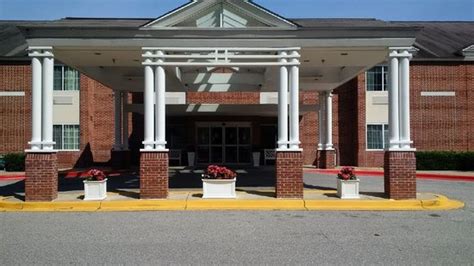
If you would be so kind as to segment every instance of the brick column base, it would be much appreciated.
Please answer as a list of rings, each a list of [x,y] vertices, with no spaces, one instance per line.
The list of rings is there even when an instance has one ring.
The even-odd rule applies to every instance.
[[[336,166],[336,151],[334,150],[322,150],[318,151],[319,156],[318,161],[318,168],[323,169],[334,169]]]
[[[57,153],[26,153],[25,172],[26,177],[25,184],[25,201],[52,201],[58,197],[58,166]]]
[[[303,199],[303,159],[302,152],[283,152],[277,151],[276,156],[276,198],[294,198]]]
[[[384,155],[384,181],[385,193],[389,198],[398,200],[403,199],[416,199],[416,162],[415,153],[411,151],[386,151]]]
[[[164,199],[168,197],[168,188],[169,184],[168,179],[169,179],[168,175],[169,159],[168,152],[141,152],[140,157],[140,198],[145,199]]]
[[[111,160],[110,162],[112,169],[118,170],[121,169],[128,169],[130,168],[130,164],[131,156],[130,150],[112,150],[111,153]]]

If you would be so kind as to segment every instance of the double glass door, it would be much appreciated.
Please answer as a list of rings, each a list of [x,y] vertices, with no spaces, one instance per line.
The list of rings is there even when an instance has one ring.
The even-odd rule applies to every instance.
[[[247,164],[251,163],[251,129],[250,124],[217,123],[215,124],[202,124],[197,126],[197,161],[201,164]]]

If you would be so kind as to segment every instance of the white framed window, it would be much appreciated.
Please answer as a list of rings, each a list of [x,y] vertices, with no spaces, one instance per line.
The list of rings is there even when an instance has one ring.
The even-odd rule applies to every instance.
[[[79,90],[80,86],[79,85],[79,77],[80,75],[78,71],[70,67],[61,65],[56,65],[54,68],[54,90],[59,91],[75,91]]]
[[[60,125],[53,125],[53,139],[56,143],[54,147],[57,150],[66,150],[75,151],[79,150],[80,136],[80,129],[79,125],[70,125],[62,124]]]
[[[366,72],[366,90],[369,91],[387,91],[388,89],[388,67],[386,66],[376,66]]]
[[[382,150],[387,147],[388,147],[389,142],[389,138],[388,125],[386,124],[367,124],[366,131],[366,136],[367,150]]]

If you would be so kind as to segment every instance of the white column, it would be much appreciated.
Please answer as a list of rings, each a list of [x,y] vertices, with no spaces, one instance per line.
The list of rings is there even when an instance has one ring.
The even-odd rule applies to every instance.
[[[125,151],[129,149],[128,144],[129,138],[129,128],[128,119],[129,115],[127,109],[126,109],[128,102],[128,92],[122,92],[122,147]]]
[[[155,117],[156,121],[156,130],[155,134],[156,150],[166,150],[166,122],[166,75],[165,70],[163,66],[157,66],[155,74],[155,83],[156,111]],[[160,56],[163,55],[163,51],[157,51],[156,55]],[[158,62],[163,62],[163,59],[158,59]]]
[[[280,81],[278,95],[278,150],[288,150],[288,70],[287,66],[280,66]],[[280,52],[279,54],[282,56],[286,56],[288,52]],[[280,59],[280,63],[286,63],[288,59]]]
[[[300,149],[299,128],[299,65],[292,65],[290,73],[290,102],[291,100],[290,107],[290,149],[295,150]],[[297,64],[299,63],[299,59],[295,58],[290,62]],[[299,53],[295,51],[291,54],[298,57]]]
[[[144,140],[143,142],[145,151],[154,150],[154,96],[154,74],[153,67],[147,65],[145,66],[144,77],[145,86],[144,91]],[[145,59],[146,64],[152,61],[149,59]],[[151,52],[148,51],[144,54],[151,55]]]
[[[54,145],[53,138],[53,97],[54,75],[54,60],[53,55],[51,51],[46,51],[43,60],[43,69],[42,82],[43,86],[42,90],[43,94],[42,109],[42,134],[43,150],[53,150]]]
[[[122,130],[121,126],[122,112],[122,99],[121,92],[117,90],[114,93],[114,130],[115,141],[114,144],[114,150],[121,150],[122,148]]]
[[[42,148],[41,141],[42,143],[42,63],[38,57],[33,57],[32,60],[32,112],[31,116],[32,122],[32,135],[31,142],[28,143],[31,145],[31,150],[41,150]],[[39,52],[33,51],[31,55],[32,57]]]
[[[333,127],[332,118],[333,114],[332,113],[333,108],[332,107],[332,97],[333,97],[332,93],[328,91],[328,92],[325,93],[326,107],[326,117],[325,121],[326,123],[325,127],[326,131],[325,136],[326,139],[325,150],[333,150],[333,141],[332,132],[333,132],[332,125]]]
[[[323,92],[319,92],[319,111],[318,115],[319,119],[319,139],[318,150],[325,150],[326,138],[325,136],[326,132],[326,128],[325,130],[326,125],[325,121],[326,113],[326,104],[325,93]]]
[[[395,50],[390,53],[389,58],[389,82],[390,86],[388,96],[389,94],[389,136],[390,134],[389,149],[392,150],[396,150],[400,148],[399,121],[399,67],[398,52]]]
[[[409,92],[410,88],[410,62],[411,54],[406,50],[401,53],[400,64],[400,100],[400,143],[402,149],[411,149],[410,126],[410,96]]]

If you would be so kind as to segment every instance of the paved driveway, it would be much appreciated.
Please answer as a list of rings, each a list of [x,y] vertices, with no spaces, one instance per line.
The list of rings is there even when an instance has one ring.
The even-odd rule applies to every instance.
[[[23,264],[224,264],[397,264],[451,264],[473,264],[474,232],[474,182],[455,182],[422,180],[418,182],[420,191],[441,193],[466,202],[466,209],[446,212],[151,212],[129,213],[0,213],[0,265]],[[333,177],[306,174],[305,181],[308,186],[316,186],[322,188],[335,188],[335,181]],[[383,181],[377,177],[362,177],[362,190],[377,192],[383,191]]]

